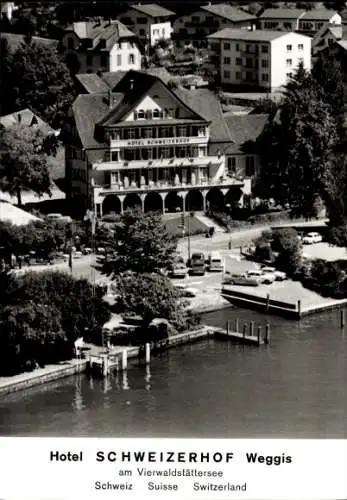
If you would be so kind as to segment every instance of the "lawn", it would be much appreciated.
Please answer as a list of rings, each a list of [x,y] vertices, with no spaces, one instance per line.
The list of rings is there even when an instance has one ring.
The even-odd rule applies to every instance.
[[[188,233],[188,220],[190,217],[190,235],[194,235],[201,234],[208,232],[209,227],[203,223],[198,219],[194,216],[188,215],[184,217],[185,223],[185,237]],[[182,237],[182,229],[181,225],[182,223],[182,216],[176,216],[178,217],[171,218],[165,221],[164,223],[169,233],[173,235],[178,237]]]

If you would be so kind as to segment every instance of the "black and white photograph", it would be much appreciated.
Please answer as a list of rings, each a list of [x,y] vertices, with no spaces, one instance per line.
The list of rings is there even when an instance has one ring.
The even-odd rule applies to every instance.
[[[0,135],[0,437],[43,437],[285,439],[342,439],[347,437],[347,121],[347,1],[324,2],[170,1],[85,1],[1,2]]]

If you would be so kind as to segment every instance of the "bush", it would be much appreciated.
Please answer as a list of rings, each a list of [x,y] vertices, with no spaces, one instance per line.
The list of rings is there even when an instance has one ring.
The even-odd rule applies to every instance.
[[[336,226],[329,226],[326,232],[326,241],[331,244],[334,245],[341,247],[347,247],[347,224],[342,224],[344,225]]]
[[[347,281],[346,272],[343,270],[338,262],[328,262],[322,259],[317,259],[312,261],[309,265],[307,264],[302,265],[297,275],[297,276],[305,287],[310,289],[318,293],[323,296],[338,299],[347,298]]]

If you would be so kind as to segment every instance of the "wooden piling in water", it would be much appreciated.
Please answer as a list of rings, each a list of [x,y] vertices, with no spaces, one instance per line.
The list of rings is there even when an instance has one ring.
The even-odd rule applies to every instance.
[[[123,371],[127,370],[127,350],[123,350],[122,353],[122,369]]]
[[[247,323],[244,323],[243,326],[243,335],[244,339],[246,337],[247,327]]]
[[[260,326],[258,326],[257,331],[257,339],[259,344],[260,344],[261,334],[262,327]]]
[[[150,355],[151,357],[150,350],[150,343],[146,343],[145,346],[145,358],[146,364],[150,364]]]
[[[340,327],[343,328],[344,328],[345,324],[345,311],[342,309],[340,312]]]
[[[301,317],[301,300],[298,300],[297,303],[298,315],[300,319]]]
[[[270,324],[268,321],[265,328],[265,333],[264,342],[265,344],[269,344],[270,340]]]
[[[254,336],[254,328],[255,324],[254,321],[251,321],[250,326],[250,336]]]
[[[270,295],[268,294],[267,293],[266,300],[266,310],[268,313],[269,309]]]

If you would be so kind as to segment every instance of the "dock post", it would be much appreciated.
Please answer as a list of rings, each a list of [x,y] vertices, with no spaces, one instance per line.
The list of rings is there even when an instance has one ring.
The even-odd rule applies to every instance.
[[[340,324],[341,328],[344,328],[345,324],[345,311],[342,309],[340,312]]]
[[[270,340],[270,324],[268,321],[265,328],[265,333],[264,342],[265,344],[269,344]]]
[[[107,377],[107,376],[109,372],[108,360],[108,356],[107,355],[103,357],[103,362],[102,366],[103,370],[103,376],[106,377]]]
[[[252,336],[253,338],[254,334],[254,321],[251,321],[250,326],[250,336]]]
[[[297,302],[298,316],[300,320],[301,317],[301,300],[298,300]]]
[[[243,335],[244,339],[246,337],[247,325],[245,322],[243,325]]]
[[[261,333],[262,327],[260,326],[258,326],[257,333],[257,339],[259,346],[260,344]]]
[[[268,313],[269,309],[270,295],[268,294],[267,293],[266,300],[266,310]]]
[[[239,331],[239,320],[240,319],[236,318],[235,325],[235,332],[238,333]]]
[[[127,370],[127,351],[126,349],[122,351],[122,369],[123,371]]]
[[[146,364],[149,364],[150,362],[150,343],[146,343],[145,346],[145,358]]]

